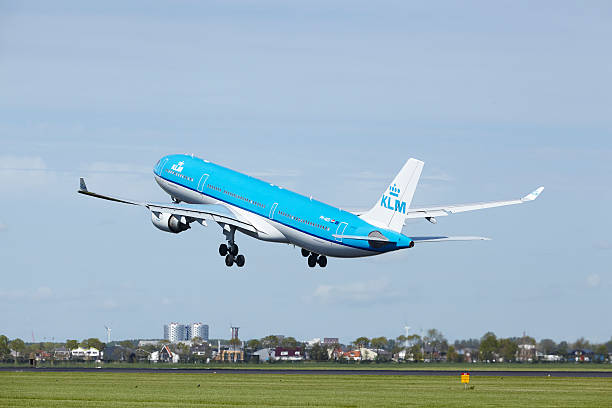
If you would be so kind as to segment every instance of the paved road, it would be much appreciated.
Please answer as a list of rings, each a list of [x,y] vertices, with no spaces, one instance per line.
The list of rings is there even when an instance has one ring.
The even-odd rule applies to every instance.
[[[71,368],[60,367],[38,368],[24,367],[20,368],[0,367],[0,371],[19,372],[90,372],[125,373],[178,373],[201,374],[283,374],[290,375],[294,374],[303,375],[382,375],[409,376],[459,376],[462,371],[448,370],[359,370],[327,369],[323,370],[293,369],[255,369],[223,368],[219,369],[205,368],[189,369],[179,368],[175,369],[169,368]],[[556,377],[587,377],[612,378],[612,371],[500,371],[474,370],[469,373],[474,376],[519,377],[541,377],[545,376]]]

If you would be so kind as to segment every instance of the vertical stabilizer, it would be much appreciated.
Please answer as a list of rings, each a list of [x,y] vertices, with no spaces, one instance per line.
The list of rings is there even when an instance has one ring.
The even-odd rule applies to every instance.
[[[411,158],[405,164],[374,206],[369,211],[359,215],[365,221],[378,227],[400,232],[404,224],[406,211],[410,206],[415,190],[423,168],[424,162]]]

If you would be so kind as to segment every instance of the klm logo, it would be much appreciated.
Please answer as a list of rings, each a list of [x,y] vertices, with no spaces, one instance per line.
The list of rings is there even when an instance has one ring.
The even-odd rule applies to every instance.
[[[182,173],[184,162],[182,161],[177,164],[172,165],[172,170],[173,170],[180,173],[181,171]]]
[[[381,201],[381,206],[388,209],[405,214],[406,212],[406,202],[399,200],[398,198],[401,191],[394,183],[393,185],[389,187],[388,195],[383,194]],[[395,199],[391,198],[395,196]]]

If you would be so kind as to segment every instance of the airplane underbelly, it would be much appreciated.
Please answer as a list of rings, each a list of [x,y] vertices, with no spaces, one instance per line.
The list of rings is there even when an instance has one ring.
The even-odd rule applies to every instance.
[[[286,236],[290,243],[318,254],[335,257],[347,258],[377,255],[377,252],[352,247],[338,243],[334,243],[300,231],[279,223],[274,222],[274,226]]]

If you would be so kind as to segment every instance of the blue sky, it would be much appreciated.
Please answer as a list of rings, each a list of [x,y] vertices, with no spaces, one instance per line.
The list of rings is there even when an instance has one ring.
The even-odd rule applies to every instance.
[[[165,321],[207,321],[213,337],[229,337],[229,324],[239,325],[244,339],[276,333],[302,338],[337,337],[349,342],[362,335],[396,337],[406,324],[417,332],[435,326],[450,339],[480,336],[490,329],[501,336],[529,335],[571,341],[582,335],[597,342],[609,340],[612,279],[611,199],[612,153],[612,58],[608,50],[612,31],[610,2],[395,2],[178,1],[174,2],[4,2],[0,4],[0,253],[3,271],[0,287],[0,332],[15,337],[59,340],[105,336],[104,325],[112,326],[114,338],[160,338]],[[347,209],[368,209],[409,156],[426,161],[414,205],[459,203],[520,197],[542,184],[547,188],[539,200],[532,204],[445,217],[436,226],[420,220],[405,228],[407,234],[485,235],[494,239],[488,242],[433,244],[377,258],[354,260],[330,259],[327,269],[309,269],[296,248],[239,237],[248,267],[227,269],[216,250],[223,237],[215,224],[174,236],[154,229],[147,211],[77,196],[78,176],[86,176],[90,189],[145,200],[167,200],[152,178],[152,167],[163,154],[189,152]]]

